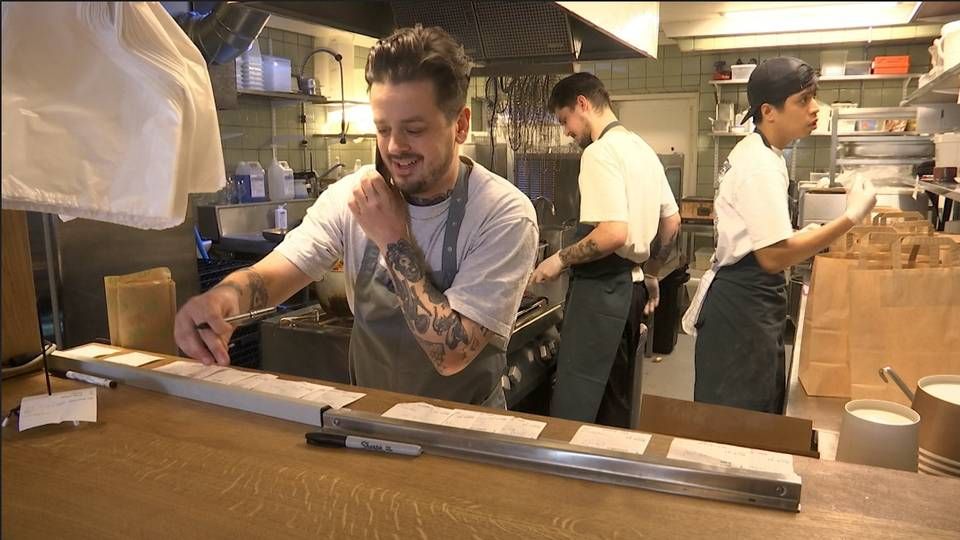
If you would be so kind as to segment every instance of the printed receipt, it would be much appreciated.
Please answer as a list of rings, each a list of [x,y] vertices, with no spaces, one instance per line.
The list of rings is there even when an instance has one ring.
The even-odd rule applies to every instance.
[[[672,440],[667,458],[672,459],[746,470],[759,471],[784,475],[790,478],[799,480],[799,476],[794,472],[792,455],[728,445],[678,438]]]
[[[104,356],[121,352],[121,350],[112,347],[96,344],[85,345],[66,350],[59,350],[52,353],[62,356],[78,360],[89,360]]]
[[[590,425],[582,425],[569,443],[575,445],[635,454],[643,454],[651,438],[650,434],[624,430],[606,428]]]
[[[382,415],[386,417],[457,428],[532,439],[537,439],[547,423],[512,416],[457,409],[450,409],[439,407],[423,402],[397,404]]]
[[[64,421],[76,421],[97,422],[97,391],[95,387],[56,393],[50,395],[41,395],[25,397],[21,400],[18,431],[22,431],[35,427],[48,424],[57,424]]]
[[[123,364],[134,367],[138,367],[163,359],[161,356],[154,356],[138,352],[130,352],[104,358],[104,361]]]

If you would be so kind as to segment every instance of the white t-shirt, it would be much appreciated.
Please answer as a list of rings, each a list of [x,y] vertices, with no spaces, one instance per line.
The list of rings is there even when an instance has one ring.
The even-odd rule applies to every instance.
[[[766,146],[759,133],[751,133],[735,146],[721,169],[718,189],[714,203],[716,215],[715,224],[717,243],[715,261],[718,266],[728,266],[737,262],[749,253],[772,245],[793,235],[788,205],[788,173],[782,152]]]
[[[649,247],[657,233],[660,218],[671,216],[679,211],[661,162],[656,153],[641,137],[619,125],[611,129],[598,140],[589,145],[583,152],[579,174],[580,202],[580,222],[587,224],[596,224],[602,222],[623,222],[628,224],[627,239],[625,245],[615,251],[617,255],[642,265],[649,257]],[[643,272],[638,266],[633,275],[634,281],[643,280]]]
[[[538,241],[538,230],[535,211],[530,199],[509,182],[474,162],[469,180],[468,201],[459,233],[457,253],[458,269],[455,280],[445,294],[453,309],[503,338],[507,338],[512,330],[525,286],[534,267]],[[354,287],[368,239],[346,204],[355,186],[371,166],[367,166],[331,185],[309,209],[301,225],[292,230],[275,249],[313,279],[319,280],[339,258],[343,257],[347,300],[354,311]],[[408,205],[411,221],[411,232],[431,271],[438,272],[442,269],[442,253],[449,199],[429,207]],[[378,263],[387,271],[382,252]]]

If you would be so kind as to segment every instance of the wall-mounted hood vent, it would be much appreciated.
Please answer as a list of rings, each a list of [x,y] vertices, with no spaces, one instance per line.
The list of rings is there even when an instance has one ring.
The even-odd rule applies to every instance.
[[[479,65],[473,72],[478,75],[525,74],[573,72],[573,62],[611,59],[656,57],[659,16],[658,2],[562,2],[520,1],[387,0],[380,2],[369,1],[355,2],[252,2],[251,5],[289,17],[382,38],[393,28],[420,24],[424,26],[440,26],[462,42],[467,52]],[[393,27],[386,29],[382,15],[375,18],[370,13],[393,13]],[[363,20],[370,21],[365,28]]]

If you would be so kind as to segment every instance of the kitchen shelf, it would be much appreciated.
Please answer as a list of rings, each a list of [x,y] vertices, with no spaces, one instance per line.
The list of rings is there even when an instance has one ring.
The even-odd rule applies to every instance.
[[[924,181],[918,181],[918,186],[929,192],[945,197],[954,201],[960,202],[960,184],[953,183],[952,185],[948,183],[943,184]]]
[[[839,142],[896,142],[905,143],[930,142],[930,137],[917,135],[912,132],[908,134],[907,132],[880,133],[873,135],[860,134],[838,135]]]
[[[875,158],[861,157],[859,158],[837,158],[835,161],[837,165],[917,165],[925,162],[932,161],[932,158]]]
[[[887,107],[865,108],[852,108],[844,107],[842,108],[834,108],[834,117],[841,119],[916,119],[917,111],[916,107]]]
[[[906,74],[885,74],[877,75],[873,74],[867,75],[833,76],[818,77],[818,82],[864,81],[873,80],[901,80],[910,79],[921,76],[923,74],[911,73]],[[715,86],[734,85],[743,85],[747,84],[748,80],[712,80],[708,83]]]
[[[748,132],[711,132],[712,136],[717,137],[743,137],[752,133],[752,131]],[[815,137],[826,136],[830,136],[830,133],[824,133],[812,133],[808,136]]]
[[[957,64],[942,73],[937,77],[912,93],[901,102],[901,106],[935,103],[958,103],[958,94],[960,94],[960,64]]]
[[[347,133],[346,136],[347,139],[362,138],[375,138],[377,134],[359,134]],[[309,136],[319,138],[335,138],[339,139],[341,135],[340,133],[322,134],[316,133]]]
[[[281,101],[304,102],[327,106],[338,106],[342,104],[351,105],[369,105],[369,102],[354,100],[331,100],[325,96],[314,96],[301,93],[289,92],[278,92],[243,89],[238,91],[238,95]]]

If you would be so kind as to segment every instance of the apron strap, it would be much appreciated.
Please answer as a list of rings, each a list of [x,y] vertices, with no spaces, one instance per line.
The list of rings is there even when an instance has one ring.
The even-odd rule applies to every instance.
[[[457,181],[451,195],[446,222],[442,255],[441,277],[442,283],[435,284],[442,292],[452,285],[458,271],[457,249],[459,234],[464,217],[468,197],[469,177],[472,171],[472,163],[464,160],[460,164]]]

